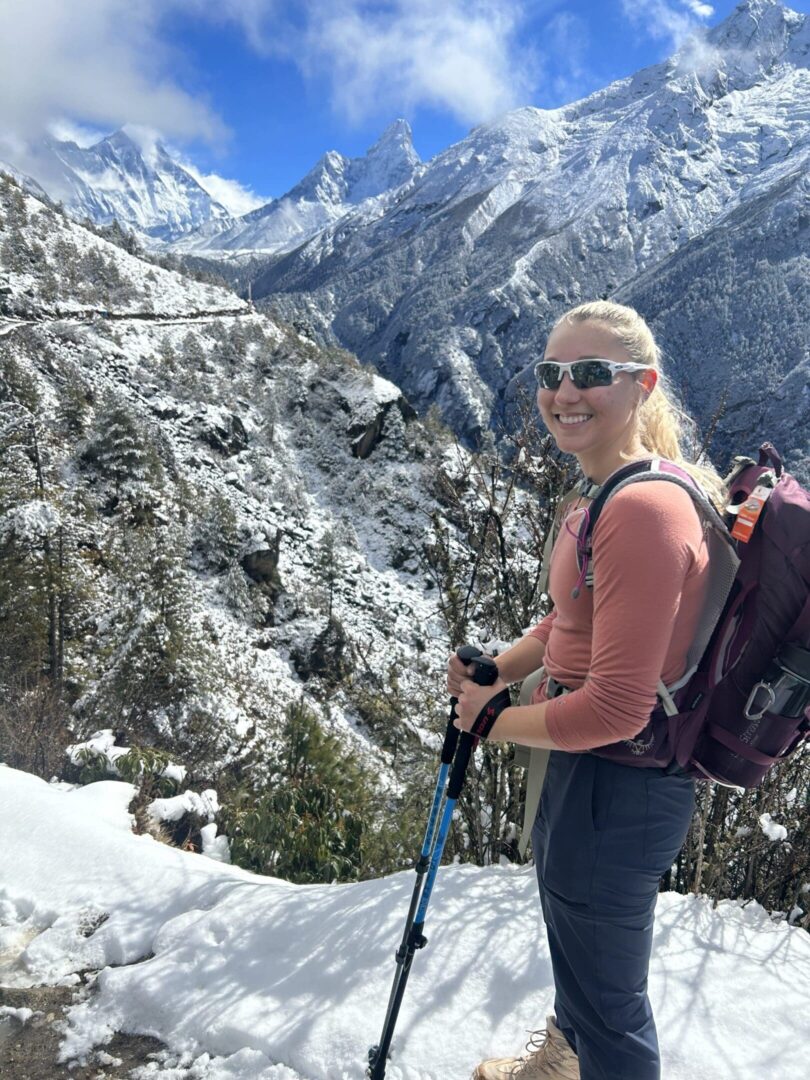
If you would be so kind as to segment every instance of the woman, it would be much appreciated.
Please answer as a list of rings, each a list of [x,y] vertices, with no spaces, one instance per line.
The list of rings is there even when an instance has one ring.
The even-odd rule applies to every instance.
[[[675,770],[625,766],[587,752],[638,735],[655,707],[659,678],[671,686],[682,674],[708,585],[708,556],[701,523],[688,492],[668,481],[647,481],[619,490],[607,504],[593,533],[593,587],[582,587],[576,555],[576,536],[588,499],[572,502],[551,555],[549,588],[554,610],[536,627],[496,660],[500,678],[494,687],[479,687],[456,657],[449,662],[447,689],[459,699],[457,726],[469,731],[483,710],[506,685],[523,679],[542,665],[551,678],[542,683],[530,706],[502,708],[487,737],[551,750],[540,807],[531,837],[555,983],[555,1014],[533,1038],[522,1057],[486,1060],[475,1070],[475,1080],[554,1077],[577,1080],[658,1080],[660,1065],[655,1026],[646,990],[654,911],[660,876],[670,868],[685,838],[693,812],[694,782]],[[585,476],[597,486],[626,463],[659,455],[686,467],[711,495],[720,495],[719,476],[685,462],[679,444],[678,414],[662,387],[658,346],[635,310],[603,300],[576,307],[557,321],[538,369],[540,414],[560,449],[576,456]]]

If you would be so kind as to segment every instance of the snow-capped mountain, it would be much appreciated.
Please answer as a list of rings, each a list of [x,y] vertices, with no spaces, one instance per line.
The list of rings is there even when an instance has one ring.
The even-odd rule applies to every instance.
[[[520,109],[474,131],[436,157],[382,211],[359,206],[295,251],[271,261],[253,284],[253,294],[284,316],[302,315],[327,339],[338,340],[395,381],[420,408],[437,402],[453,428],[475,439],[513,398],[557,314],[579,300],[631,290],[633,281],[687,246],[692,249],[766,195],[796,175],[799,213],[779,248],[785,258],[801,255],[803,177],[810,153],[810,20],[773,0],[747,0],[701,41],[687,43],[676,56],[558,110]],[[732,278],[727,320],[720,337],[704,341],[705,326],[691,327],[696,351],[721,359],[734,353],[733,325],[737,308],[752,300],[734,291]],[[776,333],[768,363],[780,380],[789,378],[802,354],[784,347]],[[801,457],[810,458],[809,437],[786,425],[783,434],[788,446],[800,442]],[[731,385],[726,416],[733,416],[735,400],[754,397],[752,385]],[[722,422],[719,439],[727,450],[736,434]],[[761,219],[765,231],[782,229],[777,214]],[[766,276],[750,275],[750,289],[763,289]],[[754,440],[766,433],[756,427],[745,434]],[[707,278],[702,291],[711,299],[713,286]],[[806,318],[799,327],[807,343]]]
[[[334,150],[328,151],[305,177],[286,194],[230,223],[220,220],[212,221],[182,239],[175,247],[179,250],[196,252],[249,249],[278,252],[292,249],[343,217],[356,206],[366,203],[366,213],[380,212],[389,195],[411,181],[420,169],[421,162],[413,146],[410,125],[401,119],[392,123],[364,156],[350,159]]]
[[[126,129],[121,129],[85,149],[74,142],[47,137],[36,150],[36,178],[52,198],[62,202],[73,217],[86,218],[101,226],[116,220],[122,225],[155,240],[167,241],[182,235],[210,221],[231,221],[231,216],[169,153],[159,141],[142,139]]]
[[[810,309],[810,184],[804,159],[778,181],[763,187],[704,233],[622,287],[614,297],[644,312],[667,347],[666,366],[683,397],[688,411],[707,432],[719,405],[724,408],[712,449],[724,456],[744,451],[750,454],[768,437],[783,454],[788,470],[810,482],[810,331],[807,320]]]

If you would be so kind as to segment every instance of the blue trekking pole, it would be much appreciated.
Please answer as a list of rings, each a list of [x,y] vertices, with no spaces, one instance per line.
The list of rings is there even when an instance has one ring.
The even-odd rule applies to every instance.
[[[451,698],[451,710],[441,757],[441,764],[432,806],[420,856],[416,866],[417,879],[414,886],[402,941],[396,955],[396,968],[380,1042],[369,1050],[368,1080],[383,1080],[391,1042],[415,952],[425,946],[424,925],[427,909],[456,804],[461,791],[471,755],[479,740],[467,732],[459,732],[455,725],[457,698]],[[492,685],[499,675],[495,663],[474,646],[462,646],[456,654],[466,664],[475,664],[473,680],[480,685]],[[441,805],[446,794],[443,811]]]

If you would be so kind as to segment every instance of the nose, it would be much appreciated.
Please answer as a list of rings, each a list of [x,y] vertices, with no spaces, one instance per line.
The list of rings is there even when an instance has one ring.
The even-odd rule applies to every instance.
[[[570,377],[569,372],[563,373],[560,385],[555,392],[555,400],[569,402],[578,400],[581,393],[576,387]]]

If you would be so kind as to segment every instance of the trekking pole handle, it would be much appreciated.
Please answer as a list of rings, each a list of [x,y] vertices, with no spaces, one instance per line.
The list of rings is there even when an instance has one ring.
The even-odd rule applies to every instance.
[[[462,789],[470,758],[479,740],[468,732],[461,732],[461,739],[450,776],[447,793],[448,799],[457,800]],[[498,677],[498,670],[493,658],[480,655],[470,661],[474,664],[473,682],[485,686],[494,684]]]
[[[458,798],[462,789],[470,758],[478,743],[477,737],[473,736],[468,732],[461,732],[460,741],[453,765],[448,786],[448,799],[455,802]]]
[[[448,765],[452,764],[458,742],[460,731],[455,725],[457,697],[450,697],[450,715],[441,754],[441,762]],[[482,650],[473,645],[462,645],[456,652],[456,656],[467,666],[477,658],[482,656]]]

